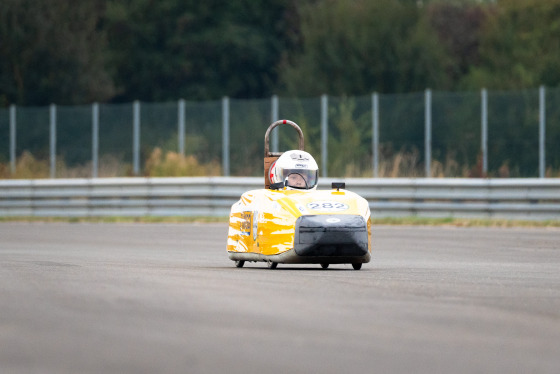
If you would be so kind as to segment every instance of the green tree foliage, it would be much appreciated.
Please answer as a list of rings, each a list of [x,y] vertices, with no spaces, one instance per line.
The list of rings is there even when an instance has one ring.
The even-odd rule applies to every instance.
[[[479,59],[478,64],[471,64],[469,70],[460,83],[459,88],[476,89],[486,87],[495,92],[489,92],[489,166],[491,170],[499,169],[498,175],[511,176],[538,176],[538,93],[535,88],[542,84],[551,87],[557,87],[560,83],[560,0],[550,0],[527,1],[519,0],[502,0],[486,8],[487,18],[480,38]],[[547,162],[557,163],[557,153],[551,145],[558,142],[557,123],[557,107],[552,98],[547,100]],[[510,92],[496,90],[517,90]]]
[[[216,99],[226,95],[239,98],[258,97],[272,94],[277,79],[276,66],[281,54],[289,41],[285,36],[286,20],[291,1],[285,0],[274,0],[263,2],[244,0],[227,2],[214,0],[205,1],[181,0],[134,0],[118,1],[108,1],[107,18],[107,27],[114,66],[116,70],[115,80],[120,91],[119,100],[162,100],[182,97],[190,99]]]
[[[298,53],[287,55],[282,70],[282,77],[289,93],[301,95],[315,95],[326,93],[334,95],[353,94],[365,94],[373,91],[384,92],[401,92],[422,90],[429,86],[436,87],[447,87],[445,68],[449,61],[433,30],[423,18],[421,10],[415,2],[390,0],[368,1],[364,0],[348,1],[320,0],[299,6],[301,34],[301,49]]]
[[[64,104],[74,104],[97,100],[106,100],[113,95],[113,86],[106,69],[103,50],[104,46],[104,33],[98,26],[103,13],[103,2],[94,0],[73,2],[62,0],[3,0],[0,6],[0,104],[43,105],[53,102]]]
[[[485,29],[481,36],[480,57],[480,63],[470,65],[470,72],[464,78],[463,87],[467,88],[514,89],[536,87],[542,84],[553,87],[560,85],[560,0],[540,0],[536,1],[516,0],[501,0],[494,6],[487,8],[489,16]]]
[[[457,87],[457,83],[466,75],[471,67],[479,64],[480,58],[479,53],[481,33],[489,12],[488,5],[470,0],[451,1],[447,0],[433,1],[426,8],[426,13],[427,21],[437,34],[438,41],[443,44],[452,62],[448,64],[446,73],[451,82],[451,87]]]
[[[268,1],[120,0],[91,0],[76,2],[61,0],[3,0],[0,4],[0,104],[43,105],[53,102],[60,104],[77,104],[95,101],[129,102],[133,100],[158,101],[179,99],[208,100],[229,96],[235,98],[267,97],[274,93],[293,96],[342,95],[359,95],[372,92],[391,93],[421,91],[428,87],[438,90],[533,88],[541,84],[553,87],[560,83],[560,0],[272,0]]]

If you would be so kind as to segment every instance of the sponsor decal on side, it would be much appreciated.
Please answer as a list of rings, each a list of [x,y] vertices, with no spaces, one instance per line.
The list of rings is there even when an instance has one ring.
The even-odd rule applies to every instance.
[[[241,235],[245,235],[248,236],[250,235],[253,223],[252,221],[253,217],[253,215],[251,211],[244,211],[242,214],[241,230]]]
[[[253,225],[252,230],[253,228],[253,240],[255,240],[257,239],[258,227],[258,211],[255,211],[253,215]]]

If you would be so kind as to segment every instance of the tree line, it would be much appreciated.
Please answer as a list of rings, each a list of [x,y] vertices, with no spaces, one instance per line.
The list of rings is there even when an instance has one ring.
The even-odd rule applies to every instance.
[[[373,92],[396,93],[420,91],[428,87],[438,90],[477,90],[483,87],[496,90],[524,89],[544,85],[555,88],[560,82],[560,0],[270,0],[204,1],[182,0],[88,0],[73,2],[65,0],[3,0],[0,6],[0,107],[14,104],[32,106],[52,103],[74,105],[94,102],[163,101],[181,98],[189,100],[214,100],[226,96],[237,98],[261,98],[275,94],[304,97],[322,94],[337,95],[359,95]]]

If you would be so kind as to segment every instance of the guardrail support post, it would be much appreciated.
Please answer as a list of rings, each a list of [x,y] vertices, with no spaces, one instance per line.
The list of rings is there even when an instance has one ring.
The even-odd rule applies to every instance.
[[[92,106],[92,178],[98,178],[98,173],[99,139],[99,103],[93,103]]]
[[[328,121],[328,97],[325,93],[321,97],[321,161],[322,177],[327,177],[328,175]]]
[[[432,131],[432,105],[431,103],[432,99],[431,90],[427,89],[425,92],[425,170],[426,178],[431,178],[431,153]]]
[[[13,175],[16,171],[16,113],[16,107],[13,103],[10,107],[9,112],[10,134],[10,166],[11,172]]]
[[[540,85],[539,94],[539,178],[545,178],[546,167],[545,158],[545,148],[546,126],[546,114],[545,91],[545,87]]]
[[[488,105],[487,90],[482,88],[481,95],[481,140],[482,162],[482,172],[483,176],[486,176],[488,172],[488,112],[487,103]]]
[[[222,127],[223,125],[222,138],[223,142],[222,143],[223,148],[222,151],[222,158],[223,176],[230,176],[230,160],[229,156],[230,143],[229,145],[230,137],[230,127],[229,98],[225,96],[222,100]]]
[[[185,100],[181,98],[178,102],[178,150],[180,155],[185,156]]]
[[[133,171],[134,175],[139,175],[140,171],[140,120],[141,122],[140,113],[140,101],[134,101],[133,106]]]
[[[373,174],[374,178],[378,178],[379,160],[379,98],[377,92],[372,95],[372,130],[372,134],[373,168]]]
[[[56,120],[57,122],[56,113],[56,105],[51,103],[50,108],[50,165],[50,178],[56,178]]]

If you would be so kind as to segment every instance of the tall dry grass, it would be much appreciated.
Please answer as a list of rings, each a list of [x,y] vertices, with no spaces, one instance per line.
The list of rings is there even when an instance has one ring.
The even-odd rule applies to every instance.
[[[29,151],[24,151],[21,156],[17,160],[15,173],[11,172],[9,163],[4,164],[0,163],[0,178],[7,179],[30,179],[49,178],[50,174],[50,167],[48,161],[42,160],[37,160]]]
[[[218,176],[223,173],[219,162],[200,163],[193,155],[184,156],[172,151],[164,152],[159,148],[155,148],[146,161],[143,170],[144,176],[151,177],[208,176]],[[425,178],[425,169],[422,158],[417,150],[399,152],[381,158],[378,170],[378,176],[384,178]],[[17,160],[15,173],[11,172],[9,163],[0,163],[0,179],[37,179],[50,177],[50,165],[48,161],[37,159],[30,153],[26,151]],[[483,178],[488,177],[482,171],[482,164],[480,158],[475,166],[460,165],[454,158],[448,156],[444,161],[433,160],[431,164],[431,177],[438,178],[452,177],[461,178]],[[112,177],[133,176],[132,165],[114,156],[107,155],[99,158],[98,177]],[[63,160],[59,158],[56,165],[56,178],[89,178],[93,175],[91,162],[82,165],[70,167]],[[336,177],[358,177],[371,178],[373,173],[371,169],[354,163],[349,163],[344,166],[343,175]],[[507,178],[516,175],[516,170],[512,170],[506,160],[498,170],[489,176],[495,178]],[[560,170],[549,167],[546,170],[546,178],[560,178]]]
[[[164,154],[160,148],[155,148],[152,152],[145,164],[145,175],[152,177],[196,176],[217,176],[221,175],[221,167],[218,162],[211,162],[206,164],[202,164],[192,155],[185,156],[178,153],[169,151]]]
[[[384,178],[418,178],[425,177],[425,167],[421,160],[420,153],[416,150],[410,151],[403,151],[396,153],[390,157],[382,158],[379,163],[378,172],[378,176]],[[430,167],[431,177],[437,178],[452,177],[464,178],[475,177],[482,177],[476,174],[476,167],[471,168],[466,165],[461,165],[449,155],[443,162],[436,160],[432,160]]]
[[[202,164],[192,155],[184,156],[174,152],[168,152],[164,154],[160,148],[155,148],[146,161],[143,174],[148,177],[198,176],[216,176],[221,175],[221,165],[217,162]],[[0,179],[33,179],[50,178],[50,162],[37,159],[30,153],[26,151],[17,159],[15,173],[12,173],[9,163],[0,163]],[[133,176],[132,165],[112,156],[104,156],[99,159],[98,177],[112,177]],[[92,162],[81,165],[70,167],[60,157],[56,163],[56,178],[90,178],[92,174]]]

